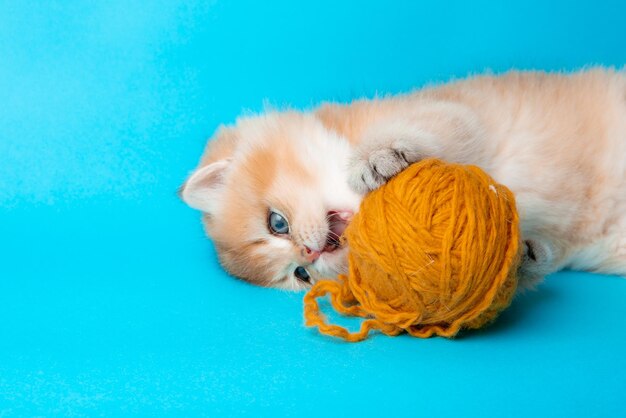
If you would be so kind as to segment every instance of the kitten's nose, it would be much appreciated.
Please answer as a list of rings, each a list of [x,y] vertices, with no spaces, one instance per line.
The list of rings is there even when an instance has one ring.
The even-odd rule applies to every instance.
[[[303,252],[302,250],[303,255],[308,262],[312,263],[317,260],[320,256],[321,252],[319,251],[314,250],[310,248],[305,245]]]

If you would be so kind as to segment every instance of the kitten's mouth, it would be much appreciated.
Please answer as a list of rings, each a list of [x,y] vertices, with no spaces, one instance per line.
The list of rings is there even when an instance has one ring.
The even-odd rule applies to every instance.
[[[329,224],[329,232],[326,239],[326,243],[323,249],[323,252],[332,252],[341,247],[341,238],[348,224],[352,218],[353,214],[351,211],[335,211],[333,210],[328,212],[326,217]]]

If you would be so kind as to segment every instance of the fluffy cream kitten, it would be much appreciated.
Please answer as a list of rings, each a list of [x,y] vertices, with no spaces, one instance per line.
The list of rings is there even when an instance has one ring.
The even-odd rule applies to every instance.
[[[621,275],[626,275],[626,71],[593,69],[571,74],[548,74],[541,72],[512,72],[499,76],[482,76],[424,89],[402,96],[356,101],[349,105],[325,104],[310,113],[289,111],[242,118],[233,127],[221,127],[209,142],[202,159],[181,190],[182,198],[192,207],[202,211],[207,234],[213,239],[222,265],[232,275],[263,286],[300,289],[321,278],[333,277],[346,270],[346,249],[338,245],[338,238],[357,209],[364,193],[376,188],[411,163],[430,156],[455,162],[480,166],[515,193],[526,247],[521,273],[528,286],[547,274],[565,267]]]

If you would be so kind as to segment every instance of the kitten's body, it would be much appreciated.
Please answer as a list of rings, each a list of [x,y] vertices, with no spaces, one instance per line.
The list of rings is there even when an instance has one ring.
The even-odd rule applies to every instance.
[[[569,75],[512,72],[501,76],[477,77],[396,97],[358,101],[348,105],[326,104],[311,113],[284,112],[243,119],[234,127],[221,129],[209,143],[199,168],[183,188],[183,198],[193,207],[203,210],[208,234],[214,239],[222,263],[233,275],[264,285],[291,288],[304,286],[292,273],[297,266],[305,266],[313,277],[334,276],[345,269],[346,248],[324,251],[326,238],[337,230],[327,217],[336,213],[348,214],[357,210],[361,194],[378,186],[411,162],[430,157],[480,166],[515,193],[524,237],[530,247],[521,271],[528,283],[563,267],[626,275],[626,73],[596,69]],[[267,230],[267,212],[275,210],[289,220],[290,234],[278,236]],[[308,257],[310,248],[320,257]]]

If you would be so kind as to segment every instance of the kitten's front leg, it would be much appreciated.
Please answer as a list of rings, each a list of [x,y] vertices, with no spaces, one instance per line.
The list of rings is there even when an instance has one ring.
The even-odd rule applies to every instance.
[[[461,104],[446,102],[429,102],[416,104],[411,111],[398,111],[398,114],[378,120],[366,130],[355,150],[351,161],[349,182],[352,188],[359,193],[366,193],[379,187],[409,165],[422,159],[434,157],[457,163],[481,165],[488,165],[487,152],[489,141],[481,122],[472,110]]]
[[[436,149],[433,145],[435,139],[427,137],[419,138],[413,133],[410,137],[404,136],[395,137],[388,134],[377,138],[369,138],[360,143],[356,148],[350,162],[349,179],[350,186],[359,193],[364,194],[379,187],[385,183],[392,177],[413,163],[437,154]]]

